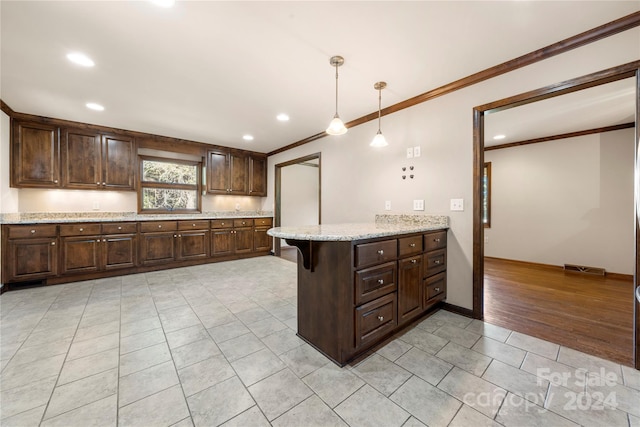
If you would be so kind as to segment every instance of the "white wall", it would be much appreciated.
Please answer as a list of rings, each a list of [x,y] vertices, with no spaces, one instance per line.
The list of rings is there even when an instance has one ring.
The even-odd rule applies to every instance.
[[[319,190],[319,168],[301,164],[295,164],[287,166],[281,168],[281,226],[315,225],[319,223],[319,202],[318,198]]]
[[[377,130],[377,123],[371,122],[352,128],[344,136],[326,137],[270,157],[268,170],[269,188],[274,188],[274,165],[317,152],[322,152],[322,223],[354,222],[371,222],[375,214],[384,211],[384,200],[391,200],[394,212],[405,212],[411,209],[413,199],[425,199],[425,212],[450,215],[447,280],[448,284],[448,302],[471,310],[473,293],[472,289],[473,223],[472,210],[473,168],[472,111],[473,107],[544,86],[640,59],[640,29],[636,28],[592,44],[392,114],[382,118],[382,130],[391,145],[382,149],[371,149],[368,144]],[[464,212],[449,212],[450,198],[463,198],[466,205]],[[422,146],[422,157],[410,161],[405,158],[406,147]],[[416,178],[412,180],[401,180],[401,166],[414,165]],[[273,210],[273,193],[265,201],[264,209]],[[331,118],[318,118],[318,130],[323,129]],[[392,90],[394,82],[390,82],[387,90]]]
[[[633,204],[634,148],[635,129],[623,130],[485,152],[485,161],[492,163],[491,228],[485,229],[485,255],[552,265],[574,264],[605,268],[609,273],[634,274],[634,208]]]
[[[10,117],[3,112],[0,112],[0,198],[0,213],[11,213],[18,212],[18,190],[10,187],[10,169],[9,165],[10,153]]]

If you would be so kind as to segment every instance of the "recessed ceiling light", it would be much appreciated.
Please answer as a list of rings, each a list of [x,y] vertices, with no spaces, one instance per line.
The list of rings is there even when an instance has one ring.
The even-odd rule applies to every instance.
[[[97,111],[102,111],[105,109],[102,105],[95,103],[90,102],[86,104],[87,109],[88,108]]]
[[[67,59],[76,64],[86,67],[92,67],[95,65],[93,60],[86,55],[82,53],[77,52],[73,52],[68,54],[67,55]]]
[[[175,5],[175,0],[149,0],[149,1],[157,6],[165,8],[169,8]]]
[[[498,134],[500,135],[496,135],[492,138],[495,140],[501,140],[506,138],[506,136],[502,134]]]
[[[251,135],[250,135],[247,134],[242,137],[244,141],[250,141],[254,140],[254,137]]]
[[[282,121],[289,121],[289,119],[290,119],[288,115],[284,113],[280,113],[282,114],[278,114],[277,119],[277,120]]]

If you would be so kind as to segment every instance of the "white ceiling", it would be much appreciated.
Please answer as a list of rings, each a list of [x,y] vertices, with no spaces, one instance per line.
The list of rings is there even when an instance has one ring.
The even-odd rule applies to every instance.
[[[382,94],[383,108],[639,10],[640,1],[387,1],[178,1],[172,9],[161,9],[146,1],[0,1],[1,26],[0,98],[15,111],[240,148],[268,152],[323,131],[334,114],[334,70],[329,63],[331,55],[342,55],[346,62],[340,69],[340,114],[345,123],[377,110],[377,94],[372,85],[382,79],[389,84]],[[83,51],[97,63],[89,70],[69,63],[64,56],[71,51]],[[85,102],[96,102],[105,106],[103,113],[85,109]],[[288,123],[278,122],[274,117],[283,111],[292,118]],[[255,141],[242,141],[242,134],[253,134]]]

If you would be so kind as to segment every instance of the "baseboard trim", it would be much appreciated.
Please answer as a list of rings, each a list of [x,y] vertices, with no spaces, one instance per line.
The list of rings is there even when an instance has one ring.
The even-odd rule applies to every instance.
[[[447,311],[462,315],[463,316],[471,318],[474,318],[474,315],[473,310],[462,307],[455,305],[449,303],[443,302],[441,308]]]
[[[508,259],[496,257],[484,256],[485,259],[493,260],[501,262],[504,262],[541,269],[550,270],[564,271],[568,273],[573,273],[565,270],[563,266],[553,265],[549,264],[537,263],[526,261]],[[612,279],[628,281],[633,281],[633,275],[610,272],[605,272],[605,276]],[[598,277],[595,275],[590,275],[590,277]]]

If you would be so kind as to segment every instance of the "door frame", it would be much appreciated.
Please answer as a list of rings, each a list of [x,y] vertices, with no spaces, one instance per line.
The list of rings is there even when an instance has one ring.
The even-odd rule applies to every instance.
[[[634,229],[636,245],[635,251],[634,291],[640,284],[638,274],[640,270],[640,60],[629,63],[558,83],[479,106],[473,108],[473,294],[473,316],[478,319],[483,319],[484,309],[484,227],[482,221],[482,204],[483,194],[482,185],[484,161],[484,117],[486,113],[496,112],[585,89],[620,80],[635,77],[636,81],[635,150],[634,196],[635,224]],[[633,356],[636,369],[640,369],[640,304],[633,295],[635,303],[634,308],[634,335]]]
[[[275,200],[274,223],[274,227],[281,227],[281,203],[282,181],[282,168],[285,167],[300,164],[318,159],[318,223],[321,224],[321,192],[322,185],[321,174],[322,165],[321,156],[321,152],[316,153],[305,156],[281,163],[275,165],[275,172],[274,176],[275,186]],[[275,256],[281,256],[281,239],[276,238],[274,244],[274,252]]]

